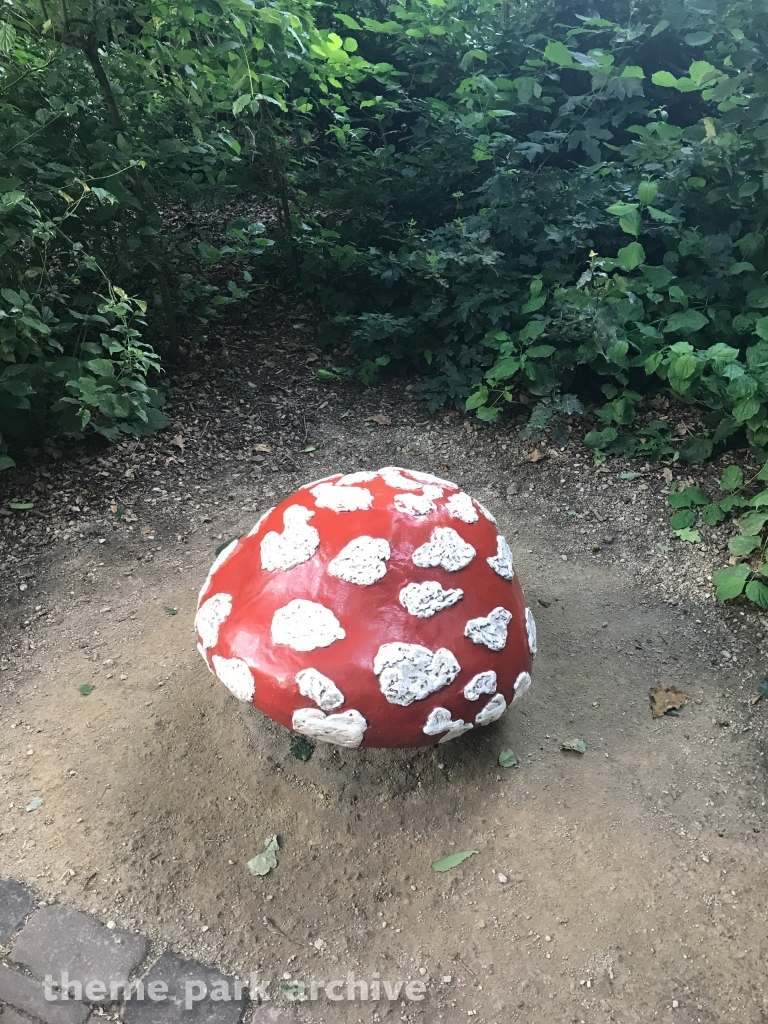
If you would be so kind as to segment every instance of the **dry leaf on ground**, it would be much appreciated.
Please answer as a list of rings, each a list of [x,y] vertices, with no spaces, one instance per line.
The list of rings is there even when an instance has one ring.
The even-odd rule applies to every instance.
[[[377,413],[367,418],[366,422],[372,421],[380,425],[387,426],[391,425],[392,421],[388,416],[382,413]]]
[[[269,453],[273,450],[270,445],[262,443],[258,443],[253,446],[253,451]]]
[[[177,446],[181,451],[183,453],[185,445],[185,442],[182,434],[180,433],[174,437],[170,443],[174,446]]]
[[[661,717],[671,710],[677,711],[687,702],[688,696],[674,686],[664,689],[660,686],[650,688],[649,693],[652,703],[652,714],[654,718]]]
[[[543,453],[537,448],[535,448],[528,457],[528,461],[535,463],[547,457],[547,453]]]

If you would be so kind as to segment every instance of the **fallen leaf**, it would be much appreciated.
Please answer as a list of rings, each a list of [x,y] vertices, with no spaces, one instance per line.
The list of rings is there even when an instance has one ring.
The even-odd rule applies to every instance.
[[[295,758],[305,762],[311,758],[314,751],[314,746],[305,736],[298,734],[294,734],[291,739],[290,746],[290,752]]]
[[[518,764],[518,760],[512,749],[505,749],[499,754],[498,761],[499,766],[506,768],[514,766]]]
[[[432,868],[437,872],[445,872],[457,866],[470,857],[478,852],[476,849],[454,853],[439,859],[432,863]]]
[[[78,686],[78,692],[83,696],[87,696],[92,693],[94,688],[92,684],[85,683]]]
[[[768,679],[764,679],[758,686],[759,693],[763,696],[768,697]]]
[[[142,526],[140,529],[141,534],[146,536],[147,535],[151,534],[153,531],[151,527],[147,526]]]
[[[664,478],[667,483],[671,483],[673,478],[672,470],[668,467],[664,467],[662,474]]]
[[[642,474],[638,472],[624,472],[620,474],[620,479],[627,481],[632,481],[642,476]]]
[[[561,749],[567,751],[573,751],[582,754],[586,752],[586,746],[583,740],[576,738],[568,740],[561,741]]]
[[[312,452],[317,450],[317,446],[310,444],[303,448],[303,452],[307,453]]]
[[[215,550],[215,555],[217,556],[229,545],[233,542],[240,539],[239,536],[229,538],[221,543]]]
[[[535,463],[542,460],[547,457],[547,453],[543,453],[537,448],[532,451],[528,457],[528,461]]]
[[[266,875],[271,870],[277,867],[276,853],[279,848],[278,837],[273,835],[265,841],[265,850],[247,862],[247,868],[252,875]]]
[[[183,453],[185,446],[185,442],[183,437],[181,433],[174,437],[170,443],[173,445],[178,447],[181,451]]]
[[[272,449],[269,445],[262,443],[258,443],[253,446],[253,450],[257,452],[271,453]]]
[[[109,507],[109,511],[114,514],[117,513],[118,509],[118,505],[116,504],[111,504]]]
[[[277,934],[286,935],[277,925],[274,920],[268,917],[264,916],[262,921],[269,931]]]
[[[508,496],[512,496],[518,493],[518,485],[513,482],[508,485],[506,489],[506,493]]]
[[[165,612],[170,616],[175,616],[178,610],[176,608],[168,606],[164,606]]]
[[[25,808],[27,812],[31,812],[35,811],[40,808],[44,804],[44,800],[39,796],[33,798],[30,802]]]
[[[17,510],[31,510],[34,506],[34,502],[16,502],[10,501],[8,506],[12,509]]]
[[[317,938],[313,944],[315,948],[319,950],[323,950],[327,948],[327,944],[325,940],[321,938]]]
[[[551,602],[542,599],[538,599],[538,604],[543,607],[546,608],[550,607],[551,603]]]
[[[367,418],[366,422],[371,421],[383,426],[389,426],[392,422],[390,418],[386,415],[382,413],[377,413]]]
[[[688,698],[685,694],[674,686],[664,689],[660,686],[650,688],[649,693],[652,703],[652,716],[655,718],[661,717],[671,711],[677,711],[687,702]]]

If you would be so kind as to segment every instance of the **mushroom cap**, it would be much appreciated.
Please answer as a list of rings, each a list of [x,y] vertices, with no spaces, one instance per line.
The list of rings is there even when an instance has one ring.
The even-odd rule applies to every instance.
[[[196,623],[200,651],[210,669],[238,697],[286,727],[316,739],[352,746],[393,747],[420,746],[444,741],[496,720],[528,685],[536,643],[535,624],[513,567],[512,555],[491,514],[454,484],[413,470],[388,467],[379,471],[332,476],[305,486],[264,515],[249,534],[234,541],[219,554],[200,593]]]

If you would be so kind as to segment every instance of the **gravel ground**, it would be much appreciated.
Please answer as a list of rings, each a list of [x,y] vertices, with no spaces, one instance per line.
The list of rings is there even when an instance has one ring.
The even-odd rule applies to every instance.
[[[485,427],[451,411],[430,416],[398,380],[373,388],[318,380],[315,370],[331,362],[315,345],[312,311],[275,304],[250,316],[200,369],[176,374],[169,390],[169,430],[116,445],[47,445],[1,479],[0,552],[3,629],[0,670],[3,743],[0,758],[0,871],[122,926],[141,928],[157,943],[229,969],[302,979],[382,972],[426,981],[424,1003],[300,1003],[297,1018],[308,1022],[401,1019],[509,1021],[766,1021],[766,762],[768,701],[754,699],[765,672],[766,618],[751,605],[715,606],[710,578],[727,559],[728,526],[705,529],[701,545],[683,544],[669,533],[664,467],[612,460],[597,469],[575,423],[559,441],[526,442],[513,427]],[[289,756],[287,732],[233,701],[197,658],[192,628],[197,593],[217,548],[302,483],[332,472],[400,464],[454,479],[497,514],[539,623],[541,650],[530,695],[498,724],[443,747],[417,751],[348,751],[319,746],[306,764]],[[678,716],[652,720],[647,690],[656,684],[679,686],[690,698]],[[264,879],[252,879],[243,866],[273,832],[282,836],[279,868]],[[673,480],[714,490],[725,462],[673,471]],[[431,860],[464,847],[481,852],[447,876],[431,873]],[[495,763],[502,747],[514,748],[521,766],[505,772]],[[587,742],[584,757],[560,751],[560,741],[574,735]],[[35,501],[31,512],[11,511],[8,501]],[[46,804],[31,814],[23,808],[37,794]]]

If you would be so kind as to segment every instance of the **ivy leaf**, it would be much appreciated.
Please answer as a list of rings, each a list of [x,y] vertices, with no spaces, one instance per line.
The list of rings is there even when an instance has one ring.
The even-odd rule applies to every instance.
[[[663,333],[669,333],[674,332],[684,334],[694,333],[699,330],[709,322],[707,317],[698,311],[689,309],[671,315],[662,329]]]
[[[273,835],[267,838],[264,851],[248,861],[246,866],[251,874],[256,875],[266,875],[272,870],[277,867],[277,862],[276,853],[279,849],[279,844],[278,837]]]
[[[574,63],[571,53],[562,42],[549,40],[544,51],[544,58],[562,67],[571,67]]]
[[[759,581],[754,580],[746,585],[745,593],[747,598],[764,610],[768,610],[768,586]]]
[[[739,518],[739,527],[740,531],[743,536],[755,536],[759,535],[768,519],[768,513],[758,512],[748,512]]]
[[[622,269],[628,272],[641,265],[645,260],[646,256],[644,248],[639,242],[635,241],[630,243],[618,251],[617,260]],[[645,184],[651,184],[646,182]]]
[[[702,519],[707,525],[712,526],[716,525],[725,519],[725,513],[719,504],[712,503],[701,510],[701,515]]]
[[[737,597],[743,592],[750,570],[749,566],[745,564],[734,565],[716,571],[713,575],[713,582],[716,587],[716,598],[720,601],[732,600]]]
[[[658,183],[653,181],[643,181],[638,185],[637,194],[638,200],[644,205],[652,203],[658,193]]]
[[[734,491],[741,487],[743,483],[743,472],[737,465],[730,465],[724,470],[719,482],[720,488],[725,491],[730,492]]]
[[[688,528],[675,531],[677,537],[681,540],[688,543],[697,543],[701,542],[701,534],[696,530]]]
[[[696,521],[696,517],[695,513],[689,510],[681,510],[673,515],[670,519],[670,527],[675,531],[683,530],[693,526]]]
[[[619,225],[623,231],[636,237],[641,233],[642,225],[641,215],[637,209],[624,213],[619,219]]]
[[[713,442],[705,438],[693,438],[684,445],[680,451],[680,460],[687,464],[696,464],[705,462],[711,456],[713,448]]]
[[[433,870],[437,872],[445,872],[457,866],[480,851],[475,850],[469,850],[467,851],[457,852],[444,857],[437,860],[432,863]]]
[[[734,536],[729,539],[728,543],[728,547],[731,554],[737,557],[742,557],[750,554],[756,549],[760,547],[762,542],[758,536]]]

